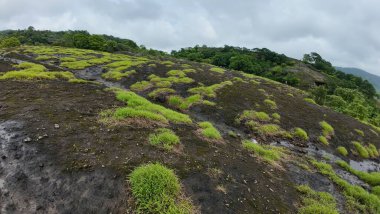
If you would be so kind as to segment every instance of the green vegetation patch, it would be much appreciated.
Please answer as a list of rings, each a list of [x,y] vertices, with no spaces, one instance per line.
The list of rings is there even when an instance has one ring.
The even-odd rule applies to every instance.
[[[372,186],[375,186],[380,185],[380,172],[373,172],[369,173],[353,169],[348,163],[342,160],[338,160],[336,163],[341,167],[347,171],[355,175],[362,180]]]
[[[279,125],[275,124],[266,124],[258,127],[257,130],[258,131],[260,135],[271,136],[281,136],[285,133],[284,132]]]
[[[71,69],[78,70],[86,68],[91,66],[92,65],[85,60],[80,60],[80,61],[64,62],[61,63],[60,66],[65,67]]]
[[[363,131],[358,129],[354,129],[356,133],[362,136],[364,136],[364,132]]]
[[[330,124],[325,121],[321,121],[319,124],[322,128],[322,130],[323,136],[328,137],[332,136],[333,134],[334,136],[334,129]]]
[[[253,153],[259,157],[263,158],[264,160],[269,162],[272,163],[276,161],[280,160],[283,154],[283,149],[279,147],[276,147],[268,145],[261,145],[257,143],[254,143],[250,141],[246,140],[245,139],[242,143],[243,147],[249,151],[253,152]]]
[[[201,127],[201,134],[205,137],[211,139],[219,140],[223,138],[222,137],[220,133],[212,124],[213,123],[208,122],[204,121],[206,122],[201,122],[197,124]]]
[[[268,122],[272,119],[271,118],[267,113],[263,112],[259,112],[251,110],[244,110],[242,114],[235,120],[239,123],[246,121],[245,122],[252,120],[262,122]]]
[[[319,136],[318,140],[323,144],[327,146],[328,144],[329,146],[329,143],[326,137],[324,136]]]
[[[193,208],[189,202],[181,198],[181,189],[179,180],[173,171],[158,163],[153,164],[148,164],[138,167],[129,175],[129,179],[131,186],[132,195],[136,201],[138,214],[139,213],[191,213]]]
[[[294,129],[293,132],[293,136],[294,136],[300,139],[304,140],[308,140],[309,138],[307,132],[301,128],[298,128],[298,127]]]
[[[139,81],[141,82],[137,82],[131,85],[130,88],[131,90],[141,92],[139,91],[144,91],[154,86],[149,82],[147,81]]]
[[[172,150],[173,148],[173,146],[177,145],[180,143],[180,139],[172,130],[164,128],[159,128],[161,129],[156,129],[154,134],[149,135],[149,143],[152,145],[156,146],[161,147],[167,150]]]
[[[218,67],[212,67],[210,70],[210,71],[219,73],[223,74],[225,71],[225,69]]]
[[[134,70],[122,72],[118,70],[120,69],[114,69],[112,70],[111,70],[103,74],[102,75],[103,78],[113,80],[121,80],[122,78],[126,78],[133,74],[134,74],[137,72]]]
[[[35,80],[60,79],[71,80],[76,79],[74,75],[70,72],[47,71],[47,69],[42,65],[28,62],[24,62],[14,66],[16,68],[21,70],[11,71],[7,72],[1,75],[0,76],[0,80],[10,79],[19,80]]]
[[[338,153],[342,155],[343,156],[347,156],[348,154],[348,152],[346,148],[342,146],[339,146],[337,149]]]
[[[356,150],[360,156],[360,157],[365,158],[369,158],[370,156],[368,152],[366,147],[365,147],[360,143],[356,141],[354,141],[352,142]]]
[[[317,103],[311,98],[304,98],[304,102],[305,101],[309,103],[317,105]]]
[[[319,192],[312,190],[309,186],[305,185],[301,185],[297,187],[297,190],[302,194],[301,198],[302,202],[302,206],[298,211],[299,214],[339,214],[338,210],[336,206],[336,201],[334,197],[330,194],[326,192]]]
[[[373,214],[380,213],[380,199],[375,195],[368,192],[360,186],[352,185],[348,182],[337,175],[330,164],[320,162],[313,160],[312,163],[318,170],[322,174],[327,176],[337,185],[341,188],[343,192],[347,202],[346,207],[353,213],[369,213]]]
[[[115,119],[120,120],[128,118],[141,118],[166,123],[170,122],[177,123],[193,123],[189,116],[172,110],[164,107],[160,105],[154,104],[142,97],[138,95],[133,92],[119,89],[115,89],[116,97],[119,100],[126,103],[128,107],[122,107],[117,109],[113,111],[106,111],[102,113],[102,117],[111,117]]]
[[[198,94],[205,97],[210,97],[215,98],[216,96],[216,91],[217,91],[221,89],[226,86],[229,86],[233,84],[231,81],[226,81],[218,84],[216,84],[209,86],[203,86],[192,88],[188,90],[189,93]]]
[[[149,97],[156,98],[160,96],[171,94],[175,93],[176,91],[174,89],[168,88],[159,88],[154,90],[148,94]]]
[[[277,105],[275,101],[269,99],[265,99],[264,102],[269,108],[273,109],[277,109]]]
[[[205,100],[203,100],[202,96],[197,94],[193,95],[192,95],[186,98],[182,98],[181,96],[175,95],[170,96],[168,100],[169,105],[170,105],[178,109],[185,110],[189,109],[192,106],[196,104],[213,105],[215,105],[215,103]]]

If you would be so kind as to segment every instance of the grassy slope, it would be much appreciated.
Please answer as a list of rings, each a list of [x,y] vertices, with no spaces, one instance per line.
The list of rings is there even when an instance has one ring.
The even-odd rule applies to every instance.
[[[236,118],[245,110],[251,110],[266,112],[269,116],[277,112],[280,116],[279,121],[271,121],[270,123],[276,124],[284,130],[290,133],[296,127],[304,129],[307,133],[311,142],[335,154],[337,146],[343,146],[350,150],[354,150],[351,141],[359,141],[373,144],[380,148],[380,133],[374,132],[372,127],[361,123],[354,119],[326,108],[309,103],[304,100],[305,95],[300,91],[291,87],[258,77],[245,75],[241,72],[226,70],[222,73],[209,70],[213,67],[209,65],[170,59],[138,59],[144,61],[120,70],[121,74],[135,69],[135,72],[118,80],[112,79],[107,81],[117,83],[127,88],[139,81],[150,81],[149,76],[153,74],[162,77],[168,77],[167,71],[173,70],[194,69],[196,72],[186,72],[186,77],[193,79],[193,82],[183,83],[178,83],[171,78],[172,84],[171,88],[175,90],[175,94],[185,98],[191,95],[188,90],[202,85],[209,86],[232,80],[232,85],[228,84],[215,90],[216,97],[203,97],[203,99],[216,103],[214,105],[194,104],[187,110],[181,110],[190,116],[195,122],[210,121],[221,133],[225,142],[217,147],[225,155],[214,156],[210,165],[215,165],[236,179],[239,174],[254,178],[258,176],[256,172],[239,170],[233,167],[253,169],[259,169],[263,166],[249,160],[252,164],[246,162],[245,156],[241,157],[245,161],[241,162],[235,159],[234,155],[240,156],[241,151],[240,140],[226,136],[228,131],[232,130],[240,134],[242,139],[256,138],[260,143],[268,144],[275,140],[283,140],[284,136],[276,136],[260,135],[257,130],[243,124],[236,123]],[[205,185],[217,185],[221,180],[209,180],[202,177],[209,166],[205,158],[213,151],[208,142],[198,136],[190,133],[196,133],[197,128],[195,124],[191,125],[169,125],[178,135],[184,143],[183,156],[163,161],[175,168],[184,180],[188,190],[194,191],[191,180],[194,179],[198,182],[206,182]],[[57,56],[55,50],[48,54],[56,55],[54,59],[39,61],[34,59],[40,54],[28,53],[26,48],[21,48],[8,56],[44,64],[50,70],[73,70],[59,67],[62,55]],[[329,140],[330,146],[323,146],[318,139],[323,133],[319,123],[326,120],[334,129],[335,134]],[[167,96],[163,95],[153,99],[148,97],[149,93],[156,89],[157,85],[152,84],[152,87],[136,92],[158,104],[177,110],[169,105]],[[137,149],[148,153],[147,157],[134,159],[131,167],[149,160],[162,160],[160,153],[149,147]],[[110,60],[93,63],[89,72],[97,67],[101,67],[110,70],[106,64],[122,59],[123,55],[112,55]],[[280,210],[292,210],[291,206],[282,199],[291,193],[291,191],[280,196],[272,196],[283,202],[275,204],[268,204],[276,207]],[[97,52],[75,54],[76,50],[65,54],[78,59],[86,55],[104,57],[108,54]],[[133,130],[127,129],[133,135],[138,134],[138,141],[144,141],[143,136],[149,136],[149,129]],[[125,150],[118,151],[120,156],[126,156],[137,147],[126,146]],[[231,189],[231,197],[237,197],[238,191],[247,188],[240,183],[236,189]],[[11,69],[8,64],[0,62],[0,72],[5,72]],[[252,186],[261,194],[273,194],[266,192],[264,186],[260,187]],[[252,208],[249,204],[244,203],[244,207],[249,210],[262,211],[263,207]],[[287,139],[297,145],[306,145],[304,141],[297,139]],[[118,132],[113,132],[114,141],[122,140],[122,136],[118,136]],[[276,103],[276,108],[265,103],[266,98]],[[223,211],[223,205],[219,206],[220,201],[217,201],[215,206],[217,210]],[[103,79],[99,73],[89,79]],[[364,136],[357,134],[354,129],[363,130]],[[262,204],[266,204],[265,197],[257,199]],[[236,211],[242,208],[236,205],[229,208]],[[84,72],[72,71],[79,77]],[[348,157],[358,159],[350,151]],[[206,212],[205,204],[201,203],[202,211]],[[195,192],[194,198],[199,200],[199,193]],[[109,156],[113,155],[112,149],[108,148]],[[225,187],[230,187],[230,183],[223,183]],[[230,151],[234,151],[232,157],[228,155]],[[191,161],[187,164],[183,165],[186,159]],[[286,180],[279,183],[279,189],[283,182],[287,184]],[[225,163],[230,166],[221,166],[220,163]],[[216,200],[224,200],[215,195]],[[214,203],[209,198],[206,203]],[[284,172],[276,172],[277,176]],[[274,189],[276,189],[276,185],[271,183]],[[296,197],[292,196],[292,200],[296,200]],[[111,158],[105,155],[104,159]],[[259,127],[265,124],[258,124]],[[200,166],[200,171],[196,170]],[[208,189],[209,186],[203,188]]]

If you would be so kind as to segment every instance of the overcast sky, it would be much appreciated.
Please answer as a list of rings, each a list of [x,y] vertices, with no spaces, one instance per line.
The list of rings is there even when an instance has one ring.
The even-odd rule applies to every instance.
[[[40,0],[36,1],[28,0],[0,0],[0,29],[22,29],[32,25],[37,29],[63,30],[72,29],[80,29],[87,30],[91,33],[108,34],[124,38],[129,38],[146,47],[168,51],[179,48],[193,46],[197,44],[205,44],[209,46],[221,46],[225,44],[250,48],[263,47],[300,59],[304,53],[317,52],[337,66],[356,67],[361,68],[375,74],[380,75],[380,0],[236,0]]]

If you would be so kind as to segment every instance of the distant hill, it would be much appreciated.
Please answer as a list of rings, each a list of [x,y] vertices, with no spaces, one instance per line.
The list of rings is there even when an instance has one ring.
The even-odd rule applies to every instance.
[[[374,87],[375,87],[378,92],[380,92],[380,76],[375,75],[367,72],[363,70],[358,68],[342,67],[336,67],[337,70],[340,70],[346,73],[347,73],[362,77],[362,78],[367,80],[371,83],[372,83]]]

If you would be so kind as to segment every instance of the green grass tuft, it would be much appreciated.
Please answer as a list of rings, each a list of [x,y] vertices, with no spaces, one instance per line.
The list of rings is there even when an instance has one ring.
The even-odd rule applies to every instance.
[[[150,135],[149,136],[149,143],[152,145],[164,148],[165,149],[170,150],[174,148],[172,147],[180,143],[180,139],[179,138],[172,130],[164,128],[162,128],[155,130],[155,133]]]
[[[301,198],[302,202],[302,206],[298,211],[299,214],[339,214],[338,210],[336,206],[336,201],[334,197],[330,194],[326,192],[319,192],[312,190],[309,186],[305,185],[301,185],[297,187],[297,190],[302,194]]]
[[[275,136],[281,133],[282,131],[280,127],[281,126],[279,126],[275,124],[267,124],[260,126],[257,128],[259,133],[259,134],[264,135],[271,136]]]
[[[324,136],[319,136],[318,140],[323,144],[327,146],[329,145],[329,143],[326,137]]]
[[[338,160],[336,163],[341,167],[347,171],[355,175],[362,180],[372,186],[376,186],[380,185],[380,172],[373,172],[369,173],[353,169],[348,163],[342,160]]]
[[[300,139],[304,140],[308,140],[309,138],[307,132],[301,128],[298,128],[298,127],[294,129],[293,132],[293,136],[294,136]]]
[[[266,105],[272,109],[277,109],[277,105],[276,102],[268,99],[265,99],[264,102]]]
[[[222,73],[222,75],[225,71],[225,69],[217,67],[214,67],[209,70],[211,71],[219,73]]]
[[[156,98],[162,95],[166,95],[175,93],[176,91],[174,89],[168,88],[159,88],[154,90],[148,94],[149,97]]]
[[[222,139],[222,137],[219,131],[209,122],[204,121],[206,122],[201,122],[198,124],[201,128],[202,129],[201,132],[203,136],[210,139],[214,139],[218,140]]]
[[[134,91],[143,91],[148,89],[152,87],[153,86],[150,82],[146,81],[139,81],[141,82],[137,82],[130,86],[130,89]]]
[[[309,98],[304,98],[304,102],[305,101],[309,103],[317,105],[317,104],[313,99]]]
[[[116,98],[121,101],[126,103],[127,107],[117,108],[112,116],[116,119],[135,118],[143,118],[151,120],[158,121],[166,123],[170,122],[177,123],[192,123],[192,121],[188,115],[183,114],[153,103],[131,91],[126,91],[119,89],[113,90],[116,94]]]
[[[337,175],[330,164],[320,162],[313,160],[312,163],[318,170],[322,174],[327,176],[336,184],[343,190],[346,200],[350,206],[349,207],[353,213],[380,213],[380,199],[375,195],[368,192],[361,187],[360,186],[352,185]]]
[[[193,208],[191,204],[180,198],[181,189],[179,180],[172,170],[158,163],[154,164],[147,164],[136,168],[129,176],[131,187],[131,191],[133,196],[136,201],[138,213],[191,213]]]
[[[360,156],[360,157],[365,158],[369,158],[370,156],[366,148],[360,143],[356,141],[354,141],[352,142],[356,150]]]
[[[262,145],[248,141],[249,140],[244,140],[242,143],[243,147],[248,150],[252,152],[256,155],[271,163],[272,163],[281,159],[282,155],[282,150],[281,148],[267,145]]]
[[[344,156],[347,156],[348,154],[348,152],[346,148],[342,146],[339,146],[337,149],[338,153]]]
[[[364,136],[364,132],[363,131],[358,129],[354,129],[356,133],[357,133],[362,136]]]
[[[212,98],[216,97],[216,92],[221,89],[225,87],[234,84],[230,81],[226,81],[218,84],[216,84],[209,86],[203,86],[192,88],[188,90],[189,93],[198,94],[205,97],[212,97]]]
[[[328,137],[332,136],[333,134],[334,136],[334,128],[329,124],[325,121],[322,121],[319,123],[322,128],[323,136]]]

